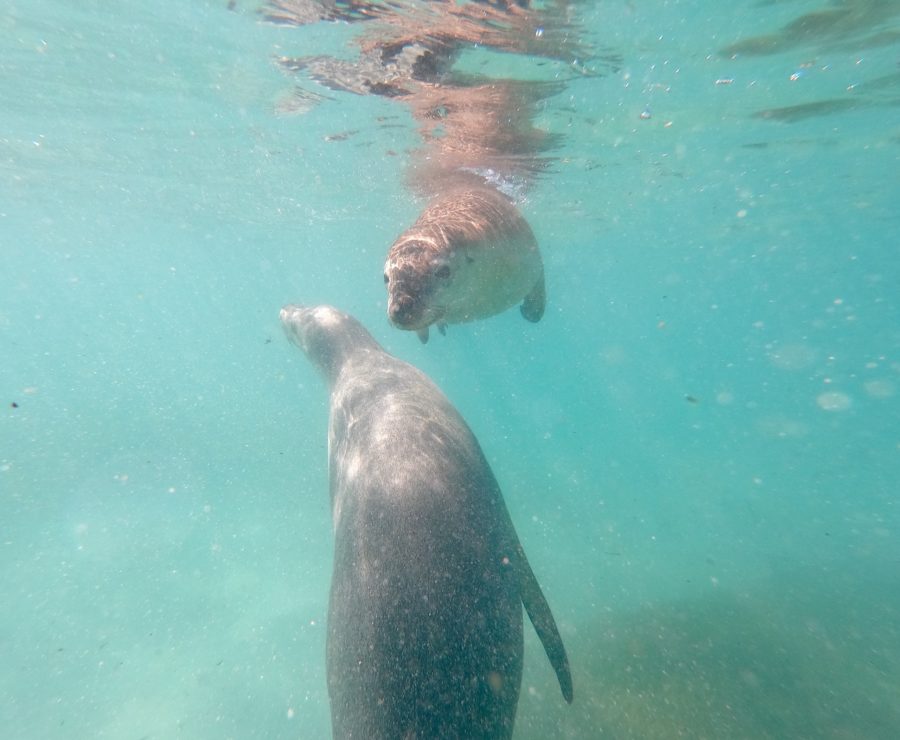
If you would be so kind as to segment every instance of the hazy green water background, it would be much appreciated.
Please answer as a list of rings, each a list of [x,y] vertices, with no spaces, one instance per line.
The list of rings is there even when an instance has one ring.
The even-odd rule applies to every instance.
[[[517,724],[518,738],[891,738],[900,735],[900,555],[897,479],[900,468],[900,148],[897,16],[891,3],[854,2],[852,8],[887,11],[864,32],[804,37],[773,54],[730,59],[718,51],[744,38],[774,32],[820,3],[599,3],[584,10],[594,41],[623,55],[618,73],[573,81],[538,121],[569,136],[560,160],[523,206],[543,247],[550,303],[544,322],[530,326],[514,312],[437,336],[426,346],[386,325],[381,270],[386,248],[422,207],[401,187],[405,151],[416,144],[415,128],[400,105],[340,94],[304,115],[275,115],[291,84],[272,64],[273,55],[340,50],[352,29],[332,25],[299,30],[261,25],[247,3],[228,13],[223,2],[102,3],[32,0],[0,3],[0,477],[0,725],[7,738],[328,737],[324,667],[324,627],[331,545],[325,460],[326,392],[304,358],[282,338],[277,309],[286,301],[329,302],[355,314],[389,350],[427,371],[461,409],[483,444],[572,656],[577,702],[565,707],[533,633],[526,632],[526,668]],[[785,121],[751,117],[755,111],[852,96],[864,106]],[[379,115],[402,126],[376,128]]]

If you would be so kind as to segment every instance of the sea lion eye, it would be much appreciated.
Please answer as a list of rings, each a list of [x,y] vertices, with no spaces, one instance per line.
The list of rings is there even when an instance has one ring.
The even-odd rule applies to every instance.
[[[389,276],[387,272],[385,272],[384,275],[384,283],[387,285],[389,282]]]
[[[437,278],[444,279],[449,278],[451,273],[449,265],[442,265],[435,270],[434,274]]]

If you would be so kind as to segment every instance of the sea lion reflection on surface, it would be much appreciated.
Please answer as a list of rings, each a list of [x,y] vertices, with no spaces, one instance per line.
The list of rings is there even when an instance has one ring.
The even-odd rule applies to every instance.
[[[542,260],[532,231],[517,209],[534,177],[548,166],[547,153],[559,144],[560,136],[534,125],[534,118],[547,100],[565,88],[559,74],[551,81],[497,78],[455,70],[456,62],[466,48],[515,53],[565,63],[563,77],[588,71],[580,62],[593,56],[593,49],[581,40],[573,0],[533,4],[527,0],[479,0],[475,2],[416,1],[370,2],[351,0],[270,0],[266,17],[274,22],[300,25],[326,19],[350,23],[367,21],[366,29],[352,40],[359,52],[347,58],[322,55],[279,58],[279,64],[292,72],[300,72],[332,90],[386,97],[408,107],[417,123],[425,145],[411,155],[406,182],[415,195],[429,199],[419,219],[391,246],[385,266],[390,322],[398,328],[415,331],[424,342],[433,323],[443,332],[446,325],[489,317],[519,303],[526,320],[537,322],[544,312],[545,296]],[[605,63],[618,64],[610,56]]]

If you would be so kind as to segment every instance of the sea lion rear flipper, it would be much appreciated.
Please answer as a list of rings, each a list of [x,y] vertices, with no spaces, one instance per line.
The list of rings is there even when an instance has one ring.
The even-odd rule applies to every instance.
[[[527,320],[533,323],[537,322],[542,318],[545,308],[546,296],[543,270],[538,280],[530,292],[525,297],[520,309],[522,316]]]
[[[520,584],[522,602],[555,672],[564,698],[570,704],[573,700],[573,686],[567,654],[550,608],[520,544],[518,548],[521,565]]]

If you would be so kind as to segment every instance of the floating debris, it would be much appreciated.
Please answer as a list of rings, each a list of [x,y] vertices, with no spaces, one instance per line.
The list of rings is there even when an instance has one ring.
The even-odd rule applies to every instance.
[[[298,86],[289,94],[278,101],[275,105],[275,112],[279,115],[302,115],[307,113],[317,106],[324,100],[328,99],[326,96],[310,91]]]

